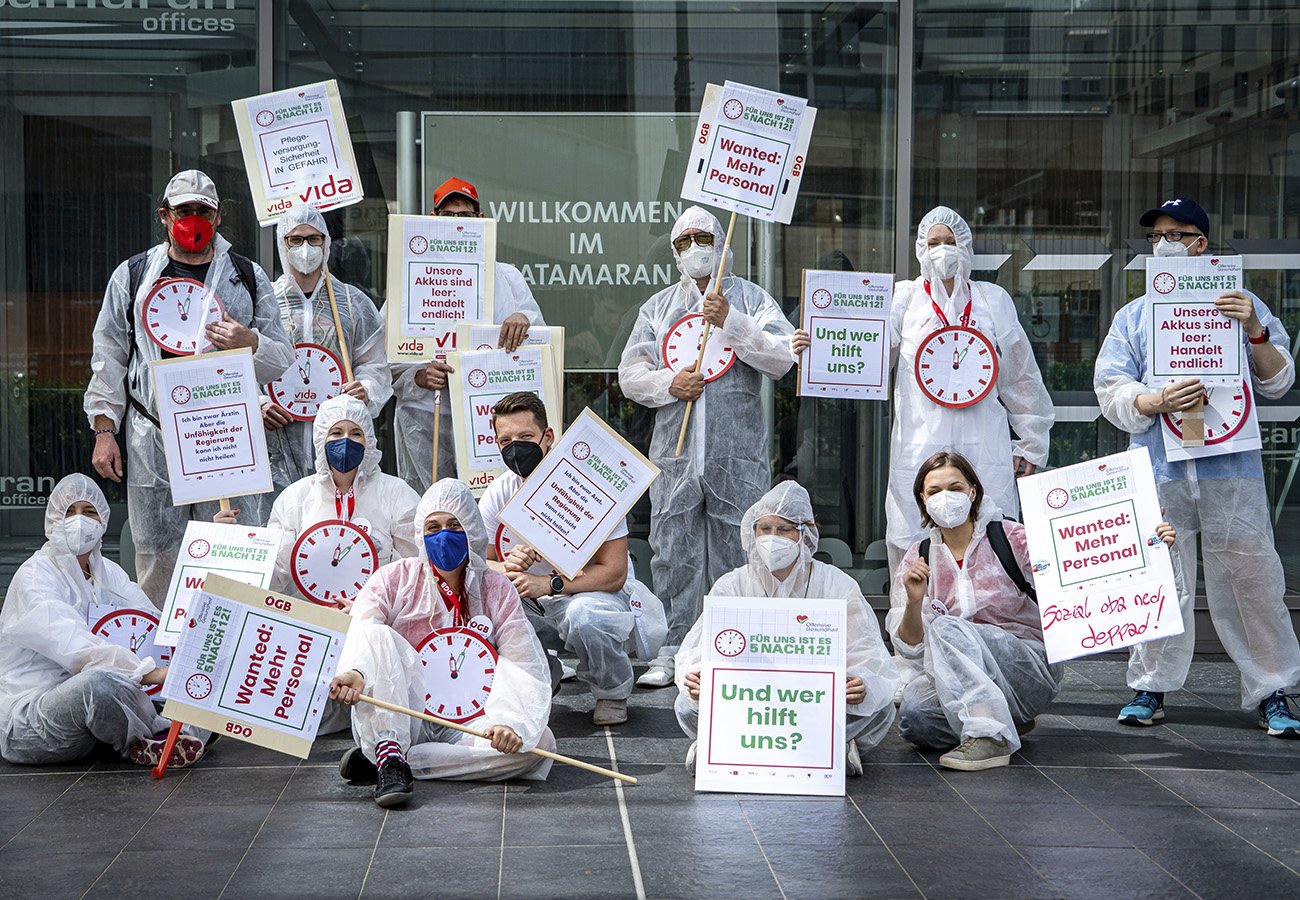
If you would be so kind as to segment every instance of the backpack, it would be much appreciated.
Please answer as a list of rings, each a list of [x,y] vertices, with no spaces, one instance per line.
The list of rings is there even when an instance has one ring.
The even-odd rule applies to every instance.
[[[1001,521],[993,520],[987,524],[986,535],[993,550],[1006,573],[1018,589],[1037,604],[1037,596],[1035,588],[1025,577],[1015,557]],[[932,540],[927,537],[920,544],[918,550],[920,558],[928,559]]]

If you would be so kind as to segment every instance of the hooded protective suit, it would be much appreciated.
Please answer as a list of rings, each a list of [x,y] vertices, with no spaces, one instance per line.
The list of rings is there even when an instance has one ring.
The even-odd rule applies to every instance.
[[[91,580],[86,579],[75,554],[69,549],[61,531],[67,508],[81,500],[92,503],[106,527],[110,510],[103,493],[89,477],[77,473],[64,478],[52,489],[45,515],[46,544],[17,569],[0,612],[0,756],[11,763],[48,763],[73,760],[85,755],[101,740],[124,754],[133,742],[168,729],[169,722],[157,715],[152,700],[140,689],[140,679],[158,666],[153,658],[141,658],[93,633],[88,618],[90,605],[101,604],[148,610],[154,606],[118,565],[102,556],[98,543],[90,555]]]
[[[314,422],[315,472],[291,484],[276,500],[267,525],[284,531],[272,582],[273,590],[300,596],[291,574],[291,551],[302,531],[323,520],[345,518],[364,529],[375,545],[380,566],[400,557],[415,557],[421,552],[421,545],[412,532],[414,512],[420,498],[405,482],[380,470],[381,457],[372,420],[366,404],[352,396],[338,396],[324,402]],[[355,422],[365,433],[365,452],[352,488],[355,505],[350,515],[346,496],[340,497],[333,481],[325,453],[325,445],[330,428],[341,419]]]
[[[686,406],[668,392],[675,375],[663,358],[663,342],[669,331],[685,314],[702,312],[704,297],[674,247],[674,257],[682,274],[680,281],[649,298],[641,308],[619,365],[619,386],[625,396],[656,411],[649,455],[662,471],[650,488],[652,515],[649,539],[654,552],[652,566],[655,589],[668,607],[669,632],[665,650],[676,647],[699,616],[705,587],[745,561],[736,533],[744,510],[757,501],[772,478],[760,391],[763,376],[776,381],[795,364],[789,341],[793,330],[775,300],[759,286],[732,274],[728,258],[721,291],[731,308],[721,330],[737,357],[734,366],[707,386],[694,404],[681,457],[674,455]],[[674,241],[689,228],[713,233],[715,253],[720,253],[726,236],[716,217],[699,207],[689,207],[676,222],[670,235]]]
[[[959,214],[945,207],[937,207],[925,215],[917,229],[916,255],[921,267],[922,279],[897,283],[891,307],[892,356],[895,373],[894,416],[891,434],[889,483],[886,506],[888,552],[891,570],[896,571],[902,553],[924,533],[912,492],[913,480],[921,464],[937,450],[957,450],[972,463],[991,501],[1010,516],[1019,511],[1012,456],[1021,456],[1038,467],[1046,463],[1055,411],[1011,297],[995,283],[970,281],[973,250],[971,229]],[[959,325],[969,302],[969,325],[987,335],[999,354],[999,375],[993,390],[982,401],[964,409],[951,409],[933,402],[922,391],[913,372],[920,342],[945,324],[934,309],[940,308],[950,325]],[[956,237],[959,265],[950,298],[926,248],[929,230],[939,224],[948,226]]]
[[[395,440],[397,444],[397,467],[399,476],[419,491],[427,490],[432,481],[432,448],[435,413],[435,395],[441,394],[441,405],[438,472],[440,477],[454,477],[456,473],[455,444],[449,395],[446,390],[436,391],[420,387],[414,377],[424,366],[405,363],[392,363],[393,390],[397,400],[394,416]],[[541,311],[520,271],[507,263],[497,262],[495,266],[493,321],[498,325],[515,312],[527,316],[531,325],[545,325]]]
[[[449,478],[433,484],[419,502],[410,536],[420,541],[420,557],[397,560],[379,569],[359,594],[350,613],[354,620],[341,656],[339,672],[355,669],[363,673],[368,694],[416,710],[426,706],[422,664],[415,648],[431,631],[455,625],[454,614],[439,593],[423,543],[424,521],[433,512],[450,513],[460,522],[470,545],[462,601],[467,619],[484,615],[492,624],[490,640],[499,654],[485,713],[469,723],[482,731],[494,725],[510,726],[523,740],[523,752],[537,746],[554,751],[555,741],[547,725],[551,701],[549,665],[510,581],[485,565],[487,534],[468,486]],[[483,740],[361,703],[353,708],[353,734],[367,758],[374,760],[376,742],[393,739],[403,747],[415,778],[498,781],[514,777],[543,780],[549,772],[551,761],[529,753],[501,754]]]
[[[908,596],[901,577],[919,557],[919,541],[909,548],[893,580],[891,606],[885,622],[896,652],[906,660],[919,661],[924,673],[905,686],[899,712],[900,736],[918,746],[946,749],[973,737],[1004,738],[1013,754],[1021,745],[1015,724],[1030,721],[1045,709],[1060,689],[1061,665],[1049,665],[1042,641],[1041,622],[1036,604],[1015,586],[986,537],[988,523],[1003,516],[986,494],[960,568],[937,527],[930,531],[930,582],[923,602],[924,641],[911,646],[898,636]],[[1024,527],[1008,520],[1003,525],[1009,544],[1027,580],[1032,579]]]
[[[887,732],[894,719],[893,697],[899,680],[894,665],[885,647],[877,619],[866,602],[856,582],[838,568],[812,559],[820,541],[808,492],[795,482],[782,482],[768,492],[744,514],[740,528],[740,541],[749,562],[720,578],[708,593],[717,596],[788,598],[792,597],[843,598],[847,603],[846,674],[862,678],[867,691],[863,702],[847,707],[846,739],[855,740],[863,752],[877,745]],[[759,555],[754,530],[758,519],[772,514],[802,526],[799,556],[785,582],[777,579]],[[675,678],[680,691],[674,705],[680,725],[693,738],[698,730],[699,702],[690,698],[684,683],[685,675],[702,670],[704,616],[699,617],[687,635],[675,658]]]
[[[324,346],[343,361],[324,277],[319,277],[310,296],[305,294],[293,276],[294,267],[285,244],[287,234],[299,225],[308,225],[324,235],[322,260],[330,260],[331,240],[323,215],[312,205],[295,206],[279,220],[276,227],[277,243],[283,274],[273,284],[287,334],[293,344],[312,343]],[[372,418],[377,418],[392,394],[392,382],[387,359],[384,320],[371,299],[360,289],[332,278],[340,324],[343,328],[354,378],[364,386],[368,398],[366,405]],[[314,453],[311,422],[295,421],[285,427],[267,431],[267,443],[276,495],[290,484],[314,471]],[[263,396],[263,407],[271,402],[269,396]]]
[[[132,396],[155,418],[157,411],[148,364],[163,357],[160,347],[149,338],[143,326],[142,308],[147,296],[169,261],[167,243],[160,244],[150,249],[136,296],[130,298],[128,264],[120,263],[111,276],[93,332],[92,372],[83,406],[93,429],[96,415],[106,416],[118,430],[118,441],[125,458],[129,519],[136,550],[136,566],[141,589],[158,605],[163,601],[188,520],[210,521],[219,506],[212,502],[173,507],[160,429],[128,402]],[[253,355],[255,377],[260,385],[280,377],[293,360],[293,349],[282,325],[271,282],[259,266],[252,265],[257,287],[252,292],[243,284],[229,255],[231,244],[219,234],[213,238],[214,252],[205,283],[220,298],[229,316],[258,333],[258,346]],[[262,521],[270,502],[260,496],[231,498],[232,505],[248,512],[255,521]],[[130,344],[131,321],[135,322],[133,348]]]
[[[1266,696],[1300,682],[1300,648],[1284,602],[1285,575],[1273,541],[1260,449],[1184,461],[1168,461],[1159,422],[1139,413],[1134,404],[1136,397],[1151,390],[1145,386],[1148,304],[1145,295],[1127,304],[1115,317],[1095,365],[1094,386],[1103,414],[1113,425],[1131,434],[1130,445],[1149,449],[1165,519],[1176,528],[1175,561],[1181,572],[1180,604],[1184,626],[1183,634],[1131,647],[1127,681],[1134,690],[1165,692],[1181,689],[1190,668],[1195,641],[1194,614],[1198,534],[1204,565],[1207,603],[1215,629],[1228,654],[1241,670],[1242,709],[1252,708]],[[1271,379],[1260,379],[1251,364],[1251,382],[1256,395],[1274,400],[1284,395],[1295,382],[1295,365],[1286,328],[1258,298],[1253,298],[1256,312],[1286,363]]]

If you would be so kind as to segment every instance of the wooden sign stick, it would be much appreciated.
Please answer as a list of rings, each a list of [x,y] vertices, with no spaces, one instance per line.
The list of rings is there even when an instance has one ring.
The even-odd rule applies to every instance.
[[[726,260],[736,222],[737,214],[732,211],[714,285],[713,292],[717,293],[721,292],[721,284],[726,265]],[[688,401],[685,411],[676,448],[675,456],[680,457],[686,434],[694,401]],[[703,334],[695,367],[697,373],[702,364],[712,325],[707,320]]]
[[[435,393],[435,412],[434,419],[432,461],[432,477],[434,484],[438,481],[439,459],[439,449],[441,406],[441,389]]]
[[[322,272],[330,305],[347,383],[354,381],[350,359],[350,355],[345,336],[341,327],[341,323],[331,278],[326,265]]]
[[[430,715],[393,704],[363,694],[359,696],[359,700],[390,711],[402,714],[485,739],[490,739],[484,732]],[[638,784],[637,778],[606,769],[572,758],[538,748],[534,748],[528,752],[600,775],[632,784]]]
[[[1184,412],[1182,420],[1182,443],[1184,447],[1203,447],[1205,443],[1204,412],[1205,395],[1203,392],[1190,408]]]

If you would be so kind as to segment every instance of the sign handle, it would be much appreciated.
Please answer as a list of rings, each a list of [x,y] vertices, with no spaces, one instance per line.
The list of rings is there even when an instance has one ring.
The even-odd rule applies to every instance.
[[[737,214],[732,211],[713,289],[715,293],[721,292],[721,284],[731,241],[736,222]],[[685,411],[676,448],[675,456],[680,457],[686,434],[694,401],[688,401]],[[701,341],[695,368],[697,372],[703,361],[712,325],[707,320]]]
[[[484,732],[430,715],[383,701],[363,694],[359,696],[359,700],[390,711],[395,712],[485,739],[489,739]],[[559,762],[631,784],[637,784],[638,780],[634,777],[603,768],[572,758],[538,748],[534,748],[528,752]]]
[[[323,269],[322,276],[325,280],[325,284],[343,364],[347,383],[354,381],[350,360],[350,356],[345,336],[342,328],[331,277],[327,265]]]
[[[221,497],[219,500],[219,507],[221,511],[230,511],[232,507],[228,497]]]
[[[1203,447],[1205,443],[1204,412],[1204,392],[1190,408],[1184,412],[1182,422],[1182,446],[1187,447]]]
[[[438,482],[439,459],[440,420],[441,418],[441,397],[442,391],[440,390],[435,393],[435,407],[432,452],[432,478],[434,483]]]
[[[152,776],[156,781],[164,776],[181,730],[183,723],[173,720],[169,729],[164,745],[160,761],[152,771]],[[222,500],[226,503],[228,509],[228,501]]]

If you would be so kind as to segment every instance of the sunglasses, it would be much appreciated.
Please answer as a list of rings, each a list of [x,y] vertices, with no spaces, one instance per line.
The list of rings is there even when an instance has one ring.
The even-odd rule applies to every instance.
[[[681,236],[672,242],[672,245],[679,253],[684,252],[694,243],[700,246],[711,246],[714,242],[714,235],[706,232]]]

